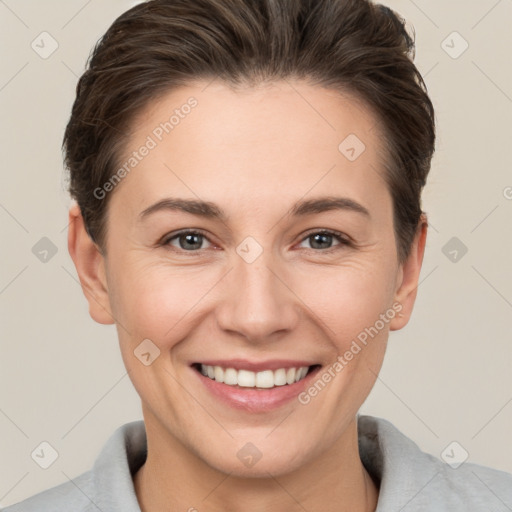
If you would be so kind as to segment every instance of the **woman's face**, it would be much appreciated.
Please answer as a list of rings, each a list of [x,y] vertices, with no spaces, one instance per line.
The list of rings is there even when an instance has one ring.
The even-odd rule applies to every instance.
[[[236,92],[220,82],[205,82],[181,88],[152,103],[137,120],[120,166],[129,171],[110,193],[106,258],[99,265],[106,292],[90,300],[92,317],[101,323],[117,323],[122,356],[135,388],[141,396],[147,429],[162,439],[172,439],[211,466],[228,473],[244,475],[275,475],[298,468],[339,444],[372,387],[382,363],[389,331],[405,325],[413,305],[423,246],[412,255],[407,266],[398,265],[390,194],[385,184],[382,164],[384,143],[375,116],[348,96],[300,82],[283,82]],[[299,367],[313,367],[308,375],[295,383]],[[201,373],[201,366],[215,376],[232,384],[217,382]]]

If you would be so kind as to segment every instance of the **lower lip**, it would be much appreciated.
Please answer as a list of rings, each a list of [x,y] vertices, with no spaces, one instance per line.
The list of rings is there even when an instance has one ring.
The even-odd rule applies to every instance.
[[[232,407],[251,412],[267,412],[278,408],[289,402],[298,396],[309,384],[311,380],[322,367],[315,367],[304,379],[289,385],[278,386],[266,389],[256,388],[247,388],[227,385],[216,381],[204,375],[192,367],[193,371],[198,377],[209,392],[222,401]]]

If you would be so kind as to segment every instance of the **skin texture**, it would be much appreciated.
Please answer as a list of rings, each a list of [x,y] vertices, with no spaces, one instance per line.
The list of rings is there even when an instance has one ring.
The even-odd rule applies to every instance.
[[[414,304],[427,233],[426,218],[422,218],[407,262],[398,264],[390,194],[383,180],[382,153],[384,140],[375,116],[353,97],[302,82],[283,81],[235,91],[220,81],[195,83],[175,90],[152,102],[135,121],[123,161],[146,141],[156,127],[192,96],[199,102],[112,191],[108,209],[106,255],[101,253],[86,233],[78,207],[70,208],[69,248],[94,320],[103,324],[116,323],[123,360],[141,400],[148,439],[148,459],[133,479],[142,510],[253,511],[286,510],[375,511],[379,491],[359,459],[356,414],[373,386],[382,363],[390,330],[400,329],[408,322]],[[403,309],[305,406],[295,399],[270,412],[255,413],[226,406],[206,390],[190,364],[209,359],[305,359],[328,367],[348,350],[354,338],[398,302]],[[209,219],[178,211],[160,211],[139,219],[142,210],[167,197],[212,201],[226,212],[226,220]],[[286,214],[296,201],[334,195],[353,199],[369,210],[369,217],[350,210],[334,210],[298,217]],[[349,161],[337,147],[350,134],[356,134],[367,148],[355,161]],[[144,339],[149,339],[160,349],[160,356],[146,367],[133,353]],[[250,235],[264,251],[250,264],[237,254],[237,246]],[[184,229],[201,229],[206,236],[189,242],[175,238],[166,246],[158,244],[165,236]],[[263,454],[255,465],[246,468],[236,454],[249,441]],[[316,244],[312,235],[323,229],[338,230],[354,241],[347,246],[333,237]],[[200,249],[189,249],[197,241]]]

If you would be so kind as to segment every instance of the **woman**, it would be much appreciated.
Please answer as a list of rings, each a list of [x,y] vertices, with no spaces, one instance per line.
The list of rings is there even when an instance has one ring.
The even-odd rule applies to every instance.
[[[404,327],[412,314],[427,236],[427,217],[421,209],[421,193],[428,175],[435,142],[434,110],[421,77],[412,61],[413,43],[396,13],[364,0],[153,0],[134,7],[115,21],[96,48],[80,82],[64,142],[72,198],[68,244],[94,321],[116,325],[124,363],[142,402],[144,421],[124,425],[113,434],[90,472],[5,510],[9,512],[89,510],[114,511],[311,511],[486,510],[491,507],[512,507],[512,477],[503,472],[467,463],[456,469],[423,452],[385,419],[357,415],[382,366],[389,332]]]

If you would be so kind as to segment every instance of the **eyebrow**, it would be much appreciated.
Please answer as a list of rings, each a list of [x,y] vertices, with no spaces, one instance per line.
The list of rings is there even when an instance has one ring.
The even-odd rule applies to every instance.
[[[179,211],[206,218],[226,221],[227,217],[226,213],[214,203],[200,200],[171,198],[165,198],[150,206],[144,210],[139,214],[139,221],[154,213],[161,211]],[[363,215],[369,218],[371,217],[369,210],[359,203],[349,198],[328,196],[307,200],[302,200],[295,203],[288,212],[287,214],[293,216],[303,216],[335,210],[345,210],[355,212]]]

